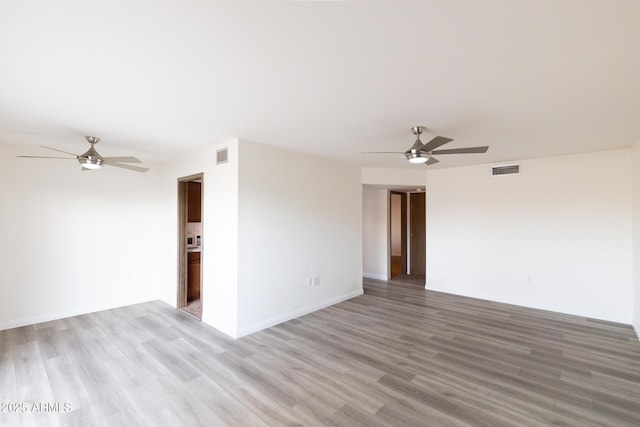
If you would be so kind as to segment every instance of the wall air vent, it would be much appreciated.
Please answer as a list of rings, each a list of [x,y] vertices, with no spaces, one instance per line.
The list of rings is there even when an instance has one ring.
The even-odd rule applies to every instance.
[[[228,162],[228,148],[224,148],[216,151],[216,165],[218,165],[223,164]]]
[[[520,165],[506,165],[504,166],[500,166],[492,167],[492,176],[497,176],[515,174],[519,174],[520,172]]]

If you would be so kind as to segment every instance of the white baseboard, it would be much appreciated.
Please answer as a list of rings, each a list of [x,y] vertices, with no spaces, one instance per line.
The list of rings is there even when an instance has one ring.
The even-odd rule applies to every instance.
[[[131,303],[114,306],[112,305],[97,305],[90,307],[86,307],[73,309],[27,317],[19,319],[11,320],[0,322],[0,330],[11,329],[61,319],[85,314],[136,304],[148,301],[137,301]]]
[[[387,281],[388,279],[388,277],[384,275],[367,273],[363,273],[363,277],[365,278],[377,280]]]
[[[576,316],[630,325],[631,323],[630,319],[612,318],[606,318],[601,316],[596,313],[592,313],[569,309],[566,307],[549,304],[539,303],[531,303],[530,301],[490,294],[461,291],[458,289],[445,289],[434,287],[427,287],[425,284],[425,289],[440,292],[494,302],[502,303],[535,309]],[[636,334],[639,332],[636,328]]]
[[[239,338],[279,324],[321,309],[347,300],[363,294],[363,290],[362,288],[355,291],[314,304],[282,315],[277,316],[242,327],[238,331],[238,336],[235,338]]]

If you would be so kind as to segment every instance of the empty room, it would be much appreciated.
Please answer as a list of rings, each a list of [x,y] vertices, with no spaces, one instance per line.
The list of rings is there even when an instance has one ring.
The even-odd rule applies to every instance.
[[[640,426],[640,3],[635,0],[461,0],[385,1],[207,0],[123,2],[1,0],[0,9],[0,426],[296,426],[413,425],[436,426]]]

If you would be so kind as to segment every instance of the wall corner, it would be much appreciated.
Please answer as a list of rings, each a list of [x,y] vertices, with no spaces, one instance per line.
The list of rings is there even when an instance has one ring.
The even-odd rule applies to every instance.
[[[631,188],[632,218],[632,298],[633,310],[632,320],[634,329],[637,337],[640,341],[640,139],[638,139],[632,147],[631,168],[632,183]]]

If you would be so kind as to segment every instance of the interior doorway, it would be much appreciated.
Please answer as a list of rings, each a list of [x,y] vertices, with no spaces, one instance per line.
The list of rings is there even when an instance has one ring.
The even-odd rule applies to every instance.
[[[203,297],[202,276],[202,259],[204,244],[202,205],[203,197],[204,173],[178,178],[178,274],[177,307],[198,318],[202,318]]]
[[[418,189],[411,191],[390,191],[389,208],[389,280],[398,282],[425,285],[426,263],[426,198],[423,189]]]

